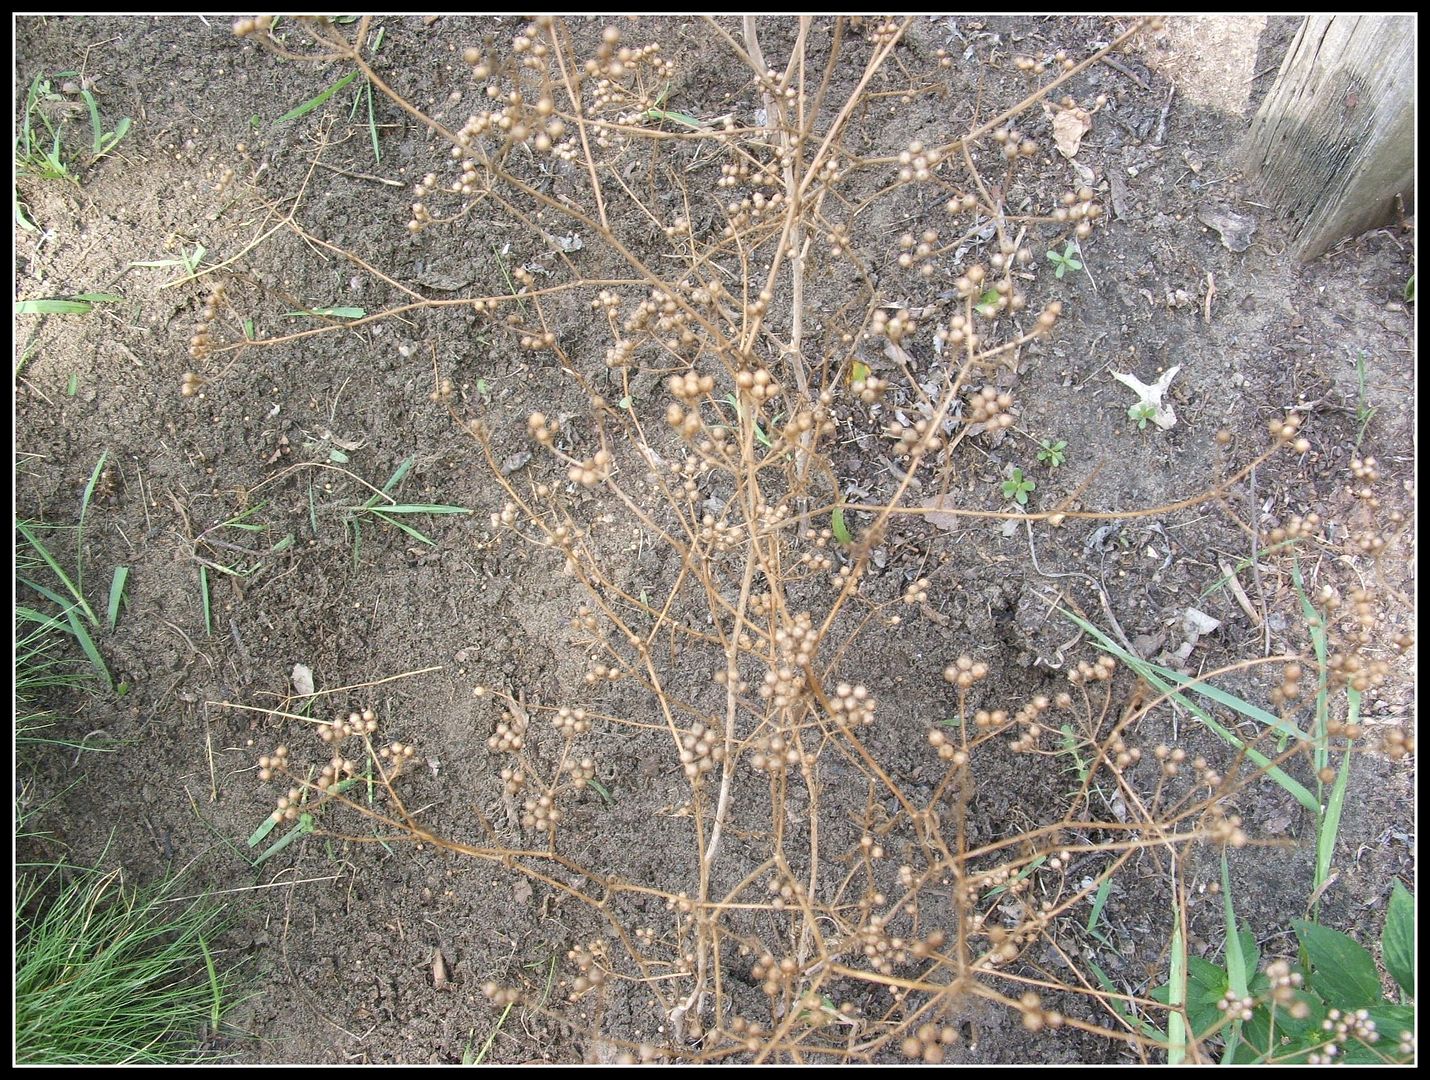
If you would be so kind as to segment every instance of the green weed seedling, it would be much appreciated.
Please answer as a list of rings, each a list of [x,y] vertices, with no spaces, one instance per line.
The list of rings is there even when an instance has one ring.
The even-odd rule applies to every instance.
[[[1140,402],[1129,407],[1128,412],[1129,419],[1135,422],[1139,430],[1145,430],[1148,424],[1156,416],[1156,407],[1146,402]]]
[[[1067,444],[1065,440],[1054,440],[1045,439],[1040,442],[1040,448],[1037,454],[1038,461],[1054,469],[1062,465],[1066,459],[1066,452]]]
[[[411,515],[447,515],[472,513],[468,508],[442,504],[420,503],[398,503],[390,494],[409,473],[416,460],[415,455],[403,461],[378,492],[361,505],[348,508],[344,521],[352,536],[354,566],[359,565],[362,540],[362,527],[364,522],[380,522],[396,529],[427,546],[435,546],[435,542],[401,518]]]
[[[1414,1057],[1414,900],[1400,881],[1394,883],[1381,936],[1381,949],[1386,968],[1399,991],[1399,1002],[1386,999],[1372,953],[1349,936],[1310,920],[1291,921],[1299,945],[1297,961],[1273,960],[1261,966],[1255,934],[1235,917],[1227,861],[1223,855],[1221,876],[1227,944],[1220,964],[1194,955],[1186,957],[1184,1010],[1191,1038],[1205,1050],[1212,1048],[1223,1064],[1408,1064]],[[1149,994],[1154,1001],[1171,1003],[1171,981]]]
[[[1036,483],[1031,479],[1024,476],[1021,468],[1015,467],[1008,478],[1001,483],[1001,490],[1005,498],[1014,500],[1021,506],[1026,506],[1029,494],[1036,489]]]
[[[193,557],[197,563],[201,605],[206,633],[212,634],[212,611],[211,572],[238,579],[247,579],[262,571],[267,559],[288,549],[294,542],[294,534],[288,533],[265,551],[237,541],[247,536],[255,537],[267,531],[268,525],[251,520],[268,506],[265,501],[211,526],[196,537],[193,546]]]
[[[61,124],[52,123],[43,106],[64,101],[63,97],[54,91],[49,76],[36,76],[29,87],[16,141],[16,173],[52,180],[65,180],[78,184],[78,178],[66,163],[61,140]]]
[[[128,117],[122,118],[112,131],[105,131],[94,92],[86,85],[78,89],[83,107],[55,90],[54,78],[79,78],[78,72],[66,71],[49,76],[37,75],[30,85],[16,138],[16,173],[52,180],[65,180],[78,184],[79,180],[63,146],[63,132],[70,115],[84,109],[88,113],[91,130],[89,164],[93,165],[113,151],[131,130],[132,122]],[[52,121],[51,112],[59,118]]]
[[[15,527],[19,540],[16,546],[16,582],[55,605],[56,611],[46,613],[27,607],[27,611],[44,625],[60,627],[72,635],[96,671],[112,690],[117,687],[94,641],[93,632],[100,630],[101,620],[85,597],[84,523],[98,483],[109,458],[106,450],[97,462],[83,493],[78,520],[74,526],[55,526],[16,520]],[[44,533],[71,528],[75,531],[73,573],[67,570],[45,538]],[[128,576],[128,568],[117,568],[110,589],[110,606],[116,621]]]
[[[121,118],[113,131],[104,131],[95,97],[91,90],[86,88],[80,92],[87,106],[91,124],[92,143],[91,148],[91,164],[112,152],[128,133],[132,125],[131,119],[127,117]]]
[[[1062,279],[1068,271],[1076,271],[1083,268],[1083,263],[1076,257],[1080,253],[1078,247],[1073,241],[1069,240],[1061,253],[1055,250],[1049,250],[1046,254],[1048,259],[1055,266],[1055,278]]]

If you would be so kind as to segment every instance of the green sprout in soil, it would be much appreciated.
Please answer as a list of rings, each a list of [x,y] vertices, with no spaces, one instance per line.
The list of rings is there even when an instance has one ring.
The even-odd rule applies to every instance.
[[[73,570],[68,570],[62,561],[58,547],[46,539],[45,533],[63,531],[64,527],[45,525],[36,522],[15,520],[15,529],[18,536],[15,553],[17,583],[55,606],[52,612],[25,607],[34,621],[47,622],[71,634],[99,675],[113,688],[114,682],[94,640],[94,634],[100,630],[102,621],[85,597],[84,523],[95,492],[105,474],[108,454],[102,453],[83,492],[78,519],[74,526],[75,548]],[[112,620],[116,620],[128,574],[127,568],[117,568],[111,582],[109,604]]]
[[[112,131],[105,131],[93,90],[82,82],[63,82],[56,91],[54,79],[79,80],[78,72],[66,71],[50,76],[36,76],[30,85],[15,144],[17,173],[47,179],[80,182],[63,145],[63,132],[70,115],[79,111],[81,107],[67,96],[77,93],[90,120],[90,143],[89,164],[93,164],[113,151],[129,132],[133,122],[128,117],[122,118]]]
[[[359,506],[349,507],[344,520],[353,538],[353,556],[355,567],[360,559],[362,539],[362,526],[364,522],[380,522],[396,529],[424,545],[435,546],[435,542],[419,530],[400,519],[404,516],[470,514],[470,509],[452,505],[425,503],[398,503],[390,494],[409,473],[416,460],[415,455],[403,461],[379,491]]]
[[[1068,240],[1065,245],[1063,252],[1059,253],[1055,250],[1050,250],[1046,253],[1048,260],[1054,264],[1056,279],[1062,279],[1066,272],[1079,270],[1083,268],[1082,262],[1076,257],[1080,252],[1074,241]]]
[[[1128,417],[1136,423],[1139,430],[1145,430],[1148,424],[1156,415],[1156,407],[1148,402],[1139,402],[1128,408]]]
[[[1063,464],[1066,459],[1066,450],[1067,444],[1065,440],[1052,441],[1044,438],[1041,442],[1037,457],[1038,461],[1054,469]]]
[[[1031,478],[1026,478],[1020,467],[1014,467],[1008,479],[1004,480],[1001,485],[1002,494],[1006,498],[1015,500],[1020,506],[1026,506],[1028,499],[1028,494],[1036,489],[1036,484]]]

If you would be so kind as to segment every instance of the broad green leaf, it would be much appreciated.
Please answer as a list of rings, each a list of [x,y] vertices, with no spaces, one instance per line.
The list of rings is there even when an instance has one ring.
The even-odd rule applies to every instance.
[[[1311,987],[1331,1005],[1346,1011],[1383,1003],[1379,979],[1371,953],[1348,936],[1313,922],[1294,920],[1292,924],[1309,959],[1314,972]]]
[[[1415,995],[1415,979],[1414,948],[1415,944],[1414,901],[1408,889],[1397,879],[1394,884],[1388,907],[1386,921],[1382,936],[1382,955],[1387,969],[1406,996],[1413,999]]]

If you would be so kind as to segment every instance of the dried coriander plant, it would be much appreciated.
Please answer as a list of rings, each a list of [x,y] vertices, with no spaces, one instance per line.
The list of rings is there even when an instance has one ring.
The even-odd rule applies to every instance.
[[[1040,301],[1037,252],[1108,227],[1093,189],[1046,190],[1030,109],[1095,111],[1107,102],[1058,96],[1075,76],[1143,29],[1144,19],[1089,57],[1017,57],[1032,83],[1025,98],[960,130],[889,147],[881,107],[937,92],[949,56],[907,47],[908,20],[789,20],[779,57],[765,53],[756,19],[704,21],[709,47],[741,68],[743,93],[714,115],[675,99],[682,72],[657,43],[538,17],[505,42],[472,44],[460,57],[487,104],[454,127],[426,115],[371,67],[370,22],[257,17],[234,26],[277,57],[348,64],[434,136],[434,164],[416,186],[407,233],[436,242],[480,213],[515,223],[508,280],[485,294],[433,302],[413,290],[401,306],[357,321],[453,307],[560,374],[585,410],[537,409],[514,421],[458,396],[449,377],[438,395],[505,493],[490,525],[506,542],[534,545],[580,589],[570,638],[587,659],[583,684],[550,689],[555,703],[537,706],[509,687],[476,687],[503,821],[474,820],[472,837],[436,836],[406,809],[400,790],[415,747],[379,738],[377,716],[361,710],[317,729],[332,755],[314,775],[285,746],[263,759],[260,777],[287,786],[276,816],[322,815],[323,827],[356,840],[327,811],[379,821],[383,832],[498,864],[584,904],[605,932],[567,953],[569,1012],[538,1002],[512,973],[496,973],[483,989],[494,1002],[547,1010],[629,1060],[947,1061],[971,1040],[987,1002],[1013,1010],[1030,1033],[1076,1029],[1115,1040],[1145,1060],[1166,1050],[1154,1033],[1175,1006],[1108,986],[1067,942],[1101,889],[1121,873],[1161,874],[1179,891],[1182,862],[1198,847],[1241,847],[1251,838],[1230,797],[1268,772],[1310,758],[1307,744],[1278,745],[1270,728],[1251,755],[1228,747],[1222,759],[1138,738],[1138,723],[1165,700],[1104,656],[1067,662],[1060,690],[1016,700],[997,690],[999,671],[972,646],[940,660],[945,686],[876,694],[861,671],[866,656],[927,620],[939,572],[875,573],[892,537],[917,531],[930,506],[954,518],[1008,516],[959,502],[970,438],[996,444],[1018,418],[1008,374],[1066,315],[1057,300]],[[670,850],[654,881],[632,875],[619,852],[572,854],[567,810],[590,795],[611,734],[628,757],[663,763],[683,786],[684,850]],[[1029,769],[1049,777],[1037,807],[993,811],[980,788]],[[1304,441],[1295,415],[1274,422],[1269,449],[1179,507],[1214,498],[1269,455]],[[1341,684],[1383,676],[1383,661],[1358,659],[1355,633],[1329,669]],[[879,486],[840,475],[842,445],[888,462]],[[1278,705],[1295,701],[1311,664],[1276,656]],[[631,539],[659,553],[659,589],[636,584]],[[605,1016],[650,1015],[650,1037],[638,1042],[604,1030]],[[217,354],[213,312],[234,298],[215,288],[192,355]],[[525,437],[537,457],[518,477],[494,447]],[[368,765],[389,799],[384,809],[346,792]],[[569,348],[576,324],[605,336],[604,356]],[[1074,508],[1070,499],[1026,523],[1113,516]],[[1358,734],[1343,727],[1322,739],[1338,751]],[[326,328],[243,345],[289,342]]]

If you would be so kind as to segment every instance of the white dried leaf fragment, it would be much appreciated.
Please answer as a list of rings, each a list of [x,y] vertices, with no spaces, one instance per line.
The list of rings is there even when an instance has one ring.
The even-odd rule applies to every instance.
[[[1172,406],[1163,400],[1170,384],[1180,370],[1180,364],[1167,370],[1151,385],[1145,384],[1134,375],[1111,371],[1111,376],[1132,390],[1139,398],[1137,406],[1149,407],[1152,411],[1150,418],[1157,427],[1166,431],[1176,425],[1176,417]]]

